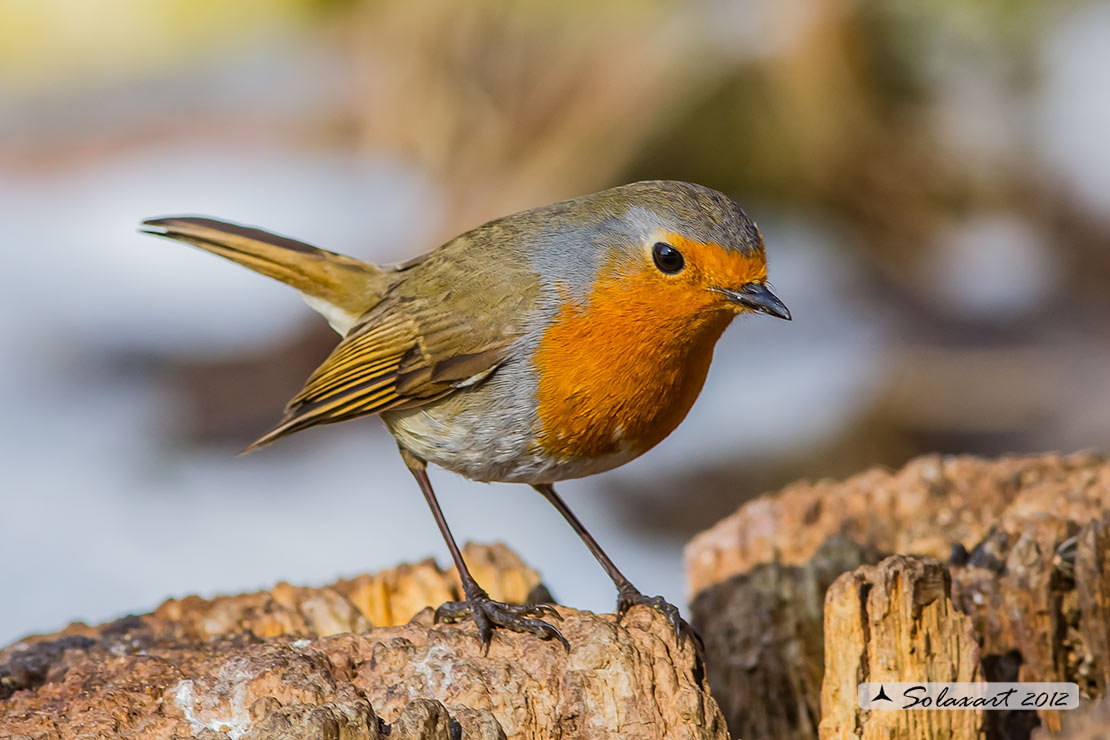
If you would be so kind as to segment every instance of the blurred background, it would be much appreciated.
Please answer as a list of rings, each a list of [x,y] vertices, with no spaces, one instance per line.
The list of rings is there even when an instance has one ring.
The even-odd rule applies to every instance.
[[[1110,3],[1081,0],[716,0],[536,1],[178,0],[0,0],[0,394],[0,644],[77,619],[97,621],[152,607],[168,596],[262,589],[281,579],[308,585],[446,552],[420,495],[376,418],[310,431],[245,458],[235,453],[266,428],[337,339],[290,289],[193,249],[135,233],[138,221],[161,214],[200,213],[259,226],[373,261],[403,261],[488,218],[636,179],[685,178],[726,191],[758,221],[767,239],[772,283],[795,314],[793,324],[746,317],[726,332],[702,397],[683,426],[651,454],[613,473],[562,485],[564,495],[640,588],[685,602],[680,550],[687,538],[753,496],[801,477],[843,476],[874,464],[895,466],[924,451],[994,453],[1110,448]],[[506,541],[542,572],[557,599],[581,608],[612,610],[612,586],[556,513],[527,487],[477,484],[433,470],[444,508],[460,540]]]

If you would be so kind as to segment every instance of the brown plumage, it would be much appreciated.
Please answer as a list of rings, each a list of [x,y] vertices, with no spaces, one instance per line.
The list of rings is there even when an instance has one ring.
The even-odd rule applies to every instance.
[[[296,287],[344,338],[290,401],[279,423],[250,447],[258,447],[305,428],[376,413],[381,415],[423,491],[460,574],[467,601],[440,606],[436,618],[472,616],[487,647],[495,625],[567,643],[557,629],[538,618],[552,613],[549,607],[515,606],[491,601],[470,575],[439,508],[425,470],[429,461],[476,480],[528,483],[546,497],[578,533],[618,587],[618,614],[639,603],[664,611],[681,634],[693,634],[673,605],[635,590],[554,491],[553,482],[610,470],[646,452],[679,424],[700,392],[717,339],[737,314],[758,311],[789,320],[787,308],[767,289],[763,238],[738,205],[720,193],[689,183],[661,181],[636,183],[506,217],[463,234],[422,257],[395,267],[378,267],[264,231],[199,217],[162,218],[144,223],[151,233],[192,244]]]
[[[440,310],[437,296],[420,297],[393,290],[401,275],[419,261],[393,268],[382,268],[262,230],[201,217],[174,217],[145,221],[146,232],[191,244],[295,287],[326,316],[345,337],[307,381],[303,389],[290,400],[276,426],[245,449],[251,451],[310,426],[338,422],[391,409],[431,401],[452,390],[458,384],[496,367],[513,336],[477,342],[471,324]],[[459,346],[473,350],[459,352]]]

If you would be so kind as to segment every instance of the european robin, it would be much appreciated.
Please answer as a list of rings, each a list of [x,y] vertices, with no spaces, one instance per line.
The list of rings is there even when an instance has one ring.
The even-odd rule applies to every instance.
[[[599,473],[620,466],[654,447],[682,421],[704,384],[716,341],[736,315],[752,311],[790,320],[788,308],[768,290],[764,243],[756,226],[734,201],[714,190],[674,180],[630,184],[497,219],[455,238],[419,258],[383,268],[264,231],[201,217],[170,217],[145,221],[146,232],[189,243],[295,287],[343,338],[287,406],[279,423],[247,449],[256,448],[308,427],[378,413],[399,445],[401,456],[419,484],[458,570],[466,600],[439,606],[436,620],[473,619],[485,650],[496,626],[568,644],[559,631],[541,617],[557,616],[549,606],[507,604],[491,600],[470,574],[440,509],[425,469],[430,462],[474,480],[527,483],[552,503],[588,547],[618,588],[617,617],[635,605],[647,605],[666,613],[679,635],[692,632],[671,603],[640,593],[619,570],[554,490],[555,482]]]

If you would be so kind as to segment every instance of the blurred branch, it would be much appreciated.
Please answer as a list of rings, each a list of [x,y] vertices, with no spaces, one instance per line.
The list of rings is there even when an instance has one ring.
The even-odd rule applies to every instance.
[[[701,89],[688,73],[691,38],[675,32],[679,6],[657,2],[598,4],[574,2],[564,4],[479,2],[459,3],[446,0],[417,3],[365,3],[345,33],[357,52],[360,75],[356,112],[359,138],[365,148],[399,154],[416,162],[446,193],[450,211],[441,230],[444,238],[487,219],[608,185],[669,111]]]

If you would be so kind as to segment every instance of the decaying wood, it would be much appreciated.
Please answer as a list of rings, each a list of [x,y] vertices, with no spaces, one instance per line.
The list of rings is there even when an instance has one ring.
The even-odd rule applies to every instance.
[[[823,611],[825,590],[841,573],[878,560],[877,554],[842,537],[829,540],[805,565],[795,566],[776,563],[761,564],[748,573],[736,575],[697,594],[691,606],[693,624],[706,642],[708,682],[719,700],[732,734],[737,737],[806,740],[816,737],[820,717],[820,694],[823,672]]]
[[[985,737],[986,724],[983,710],[953,711],[867,711],[857,708],[857,684],[864,682],[966,682],[983,680],[978,647],[969,617],[957,610],[951,599],[951,580],[946,566],[938,560],[895,555],[874,566],[864,566],[837,579],[827,591],[825,613],[825,672],[821,696],[822,716],[819,733],[822,740],[843,740],[891,738],[954,738],[974,740]]]
[[[982,649],[988,678],[997,681],[1075,681],[1083,698],[1094,699],[1106,696],[1110,667],[1110,610],[1110,522],[1104,519],[1078,524],[1047,513],[1032,514],[1022,529],[1010,535],[996,529],[966,557],[949,564],[953,577],[953,598],[960,610],[971,616]],[[1060,728],[1061,713],[1044,709],[1038,713],[1046,728],[1055,731]],[[1030,727],[1036,720],[1029,716]]]
[[[986,460],[970,457],[925,456],[912,461],[896,472],[874,469],[841,481],[799,482],[746,503],[733,514],[695,537],[686,548],[686,575],[693,594],[766,561],[798,566],[808,561],[829,536],[843,535],[878,552],[927,555],[945,560],[956,543],[970,550],[995,527],[1009,534],[1020,531],[1031,514],[1045,512],[1064,520],[1082,523],[1099,517],[1110,505],[1110,463],[1095,454],[1051,455]]]
[[[635,607],[619,625],[613,617],[559,608],[559,627],[572,646],[568,655],[558,643],[538,641],[534,636],[498,631],[487,655],[483,655],[472,622],[434,626],[427,608],[406,625],[370,628],[365,614],[344,595],[377,593],[366,584],[390,583],[390,604],[418,604],[417,596],[402,596],[392,587],[412,583],[419,594],[439,594],[432,566],[424,564],[321,589],[280,586],[268,592],[206,600],[195,597],[165,603],[151,614],[125,618],[99,627],[76,625],[60,634],[29,639],[0,651],[0,737],[54,738],[115,737],[153,738],[201,737],[207,740],[345,738],[353,740],[572,739],[728,740],[724,720],[711,696],[690,644],[677,645],[671,624],[651,608]],[[506,571],[487,575],[486,584],[512,584],[518,595],[533,590],[515,557],[500,549],[484,552],[470,549],[471,562],[506,565]],[[450,574],[440,573],[450,589]]]
[[[996,459],[923,457],[895,473],[872,471],[842,483],[799,484],[752,502],[689,545],[687,559],[691,582],[700,586],[691,612],[707,644],[707,674],[724,714],[709,695],[702,667],[689,645],[678,646],[667,620],[648,608],[635,607],[619,625],[613,617],[559,609],[572,652],[526,635],[498,632],[488,656],[481,655],[473,624],[433,625],[427,606],[460,596],[456,574],[426,562],[313,589],[281,584],[266,592],[206,600],[195,597],[168,601],[153,612],[97,627],[76,624],[55,635],[36,636],[0,650],[0,737],[271,738],[431,739],[667,738],[727,740],[726,716],[736,736],[774,740],[870,738],[1020,740],[1060,729],[1070,738],[1097,738],[1110,678],[1110,466],[1094,455]],[[861,681],[982,681],[1076,681],[1085,706],[1078,712],[860,712],[855,687]],[[469,548],[466,556],[496,599],[521,602],[545,595],[539,576],[504,548]]]
[[[303,588],[282,582],[267,591],[208,599],[194,596],[168,600],[141,619],[145,629],[159,637],[200,641],[223,635],[245,633],[262,639],[284,635],[325,636],[346,632],[360,632],[370,628],[405,624],[426,607],[462,598],[461,584],[454,567],[443,569],[430,559],[344,580],[323,587]],[[466,545],[463,551],[470,568],[494,599],[511,603],[526,603],[551,600],[536,571],[524,564],[517,555],[503,545]],[[94,627],[75,622],[57,634],[32,636],[21,642],[28,644],[70,636],[98,636],[106,626]],[[10,658],[10,648],[0,650],[0,666]],[[5,695],[0,683],[0,699]]]
[[[915,460],[898,472],[870,471],[841,483],[798,484],[746,504],[738,512],[693,540],[686,552],[690,581],[704,586],[692,601],[693,618],[711,648],[708,666],[711,685],[734,734],[785,740],[812,738],[821,681],[821,636],[812,627],[821,616],[804,585],[829,584],[842,572],[896,552],[946,560],[951,586],[946,595],[960,620],[968,619],[980,654],[978,669],[985,678],[998,681],[1076,681],[1085,700],[1107,696],[1110,672],[1110,464],[1093,455],[984,459],[929,457]],[[991,740],[1026,740],[1034,727],[1059,728],[1059,712],[988,712],[981,732]],[[855,693],[841,695],[839,705],[826,692],[824,718],[835,710],[843,716],[828,728],[852,726],[843,719],[855,713]],[[862,655],[846,656],[842,630],[826,613],[824,640],[845,660],[864,661]],[[896,650],[901,622],[882,619],[872,626],[874,638]],[[829,550],[844,553],[855,547],[867,558],[829,558]],[[921,734],[893,736],[940,738],[922,725]],[[759,704],[773,693],[779,697],[762,711]],[[967,656],[937,655],[936,659],[957,662]],[[932,639],[933,650],[953,644]],[[905,670],[922,668],[905,661]],[[902,680],[924,680],[909,674]]]
[[[281,582],[267,592],[206,600],[196,596],[167,601],[156,609],[152,616],[166,631],[187,639],[201,639],[236,632],[248,632],[260,637],[273,637],[284,634],[323,636],[345,632],[360,632],[371,626],[392,626],[406,623],[425,607],[463,598],[461,584],[454,567],[443,569],[430,559],[344,580],[319,588],[299,588]],[[471,569],[493,598],[512,603],[524,603],[537,594],[545,594],[538,573],[524,564],[517,555],[503,545],[484,546],[468,544],[463,552]]]

